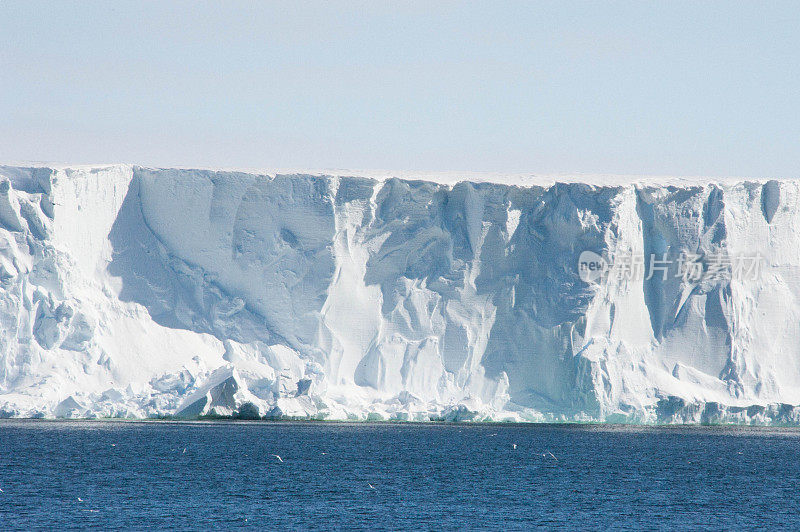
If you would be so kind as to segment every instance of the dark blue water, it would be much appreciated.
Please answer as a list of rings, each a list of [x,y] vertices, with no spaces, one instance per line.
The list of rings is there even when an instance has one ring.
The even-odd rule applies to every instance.
[[[226,529],[234,528],[521,529],[535,526],[593,528],[800,528],[800,431],[786,430],[699,428],[643,428],[583,426],[234,423],[137,423],[1,421],[0,436],[0,530],[51,527]]]

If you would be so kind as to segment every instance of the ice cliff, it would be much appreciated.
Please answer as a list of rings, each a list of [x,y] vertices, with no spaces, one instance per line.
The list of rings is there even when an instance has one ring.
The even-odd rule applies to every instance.
[[[148,168],[114,165],[97,167],[0,167],[0,417],[195,417],[207,414],[337,419],[458,420],[596,420],[642,422],[800,423],[800,194],[800,181],[598,179],[594,180],[434,180]],[[709,276],[712,257],[757,257],[764,265],[756,278],[741,278],[727,269]],[[579,257],[587,250],[609,264],[604,276],[584,281],[579,272]],[[646,257],[643,273],[629,276],[612,274],[627,257]],[[702,273],[698,278],[676,275],[682,258],[694,255]],[[663,272],[646,261],[656,254],[663,262]]]

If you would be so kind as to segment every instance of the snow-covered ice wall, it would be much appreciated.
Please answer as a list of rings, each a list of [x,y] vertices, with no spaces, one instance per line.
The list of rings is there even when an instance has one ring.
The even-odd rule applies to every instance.
[[[142,168],[128,165],[0,169],[0,417],[130,417],[252,414],[334,419],[465,420],[599,420],[645,422],[697,422],[798,423],[800,415],[800,251],[800,181],[592,179],[549,182],[542,180],[433,180]],[[711,273],[713,258],[756,258],[761,266],[754,276],[740,276],[730,268]],[[578,259],[589,250],[607,269],[596,279],[581,277]],[[686,256],[701,267],[698,277],[685,276]]]

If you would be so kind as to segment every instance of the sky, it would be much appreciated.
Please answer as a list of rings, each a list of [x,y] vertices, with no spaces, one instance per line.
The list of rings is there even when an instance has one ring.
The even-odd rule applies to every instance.
[[[447,171],[797,177],[800,172],[800,14],[796,2],[597,2],[131,2],[5,1],[0,4],[0,162],[131,163],[152,166],[186,166]]]

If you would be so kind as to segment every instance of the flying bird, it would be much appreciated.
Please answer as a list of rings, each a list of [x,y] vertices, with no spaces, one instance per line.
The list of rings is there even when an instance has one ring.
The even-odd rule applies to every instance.
[[[273,456],[281,463],[283,463],[283,460],[279,455],[275,454],[270,455]]]

